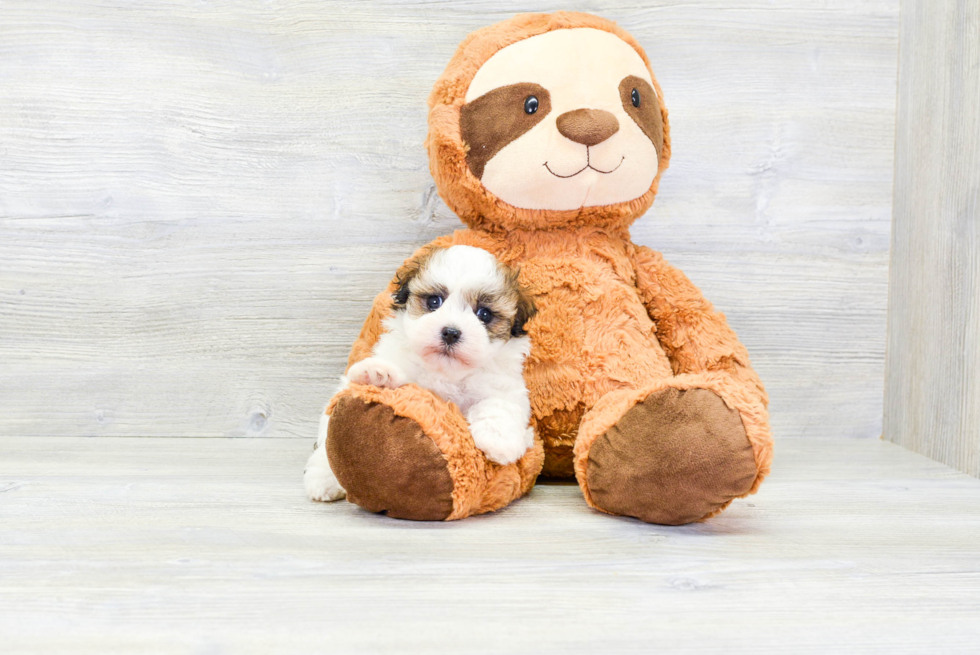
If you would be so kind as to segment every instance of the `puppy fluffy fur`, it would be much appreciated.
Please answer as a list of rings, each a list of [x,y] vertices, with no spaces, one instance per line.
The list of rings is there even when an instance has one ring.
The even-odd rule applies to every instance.
[[[517,274],[485,250],[463,245],[437,249],[407,263],[397,272],[398,287],[393,296],[393,315],[385,321],[386,332],[379,339],[371,356],[353,365],[341,381],[340,390],[352,383],[394,388],[411,383],[429,389],[447,401],[454,402],[466,416],[475,445],[491,460],[503,465],[517,461],[533,444],[528,393],[523,378],[523,362],[530,350],[530,341],[523,326],[535,313],[534,306],[518,284]],[[330,501],[343,498],[345,493],[330,469],[326,454],[328,416],[321,416],[317,445],[304,470],[304,486],[311,500]]]

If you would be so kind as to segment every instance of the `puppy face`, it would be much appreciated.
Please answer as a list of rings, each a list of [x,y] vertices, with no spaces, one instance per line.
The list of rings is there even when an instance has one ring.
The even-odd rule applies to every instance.
[[[411,349],[422,358],[428,368],[439,371],[481,368],[511,339],[526,338],[525,324],[535,313],[533,303],[517,283],[517,272],[500,263],[487,251],[467,246],[454,246],[447,249],[437,249],[406,264],[397,274],[398,287],[393,296],[395,312]]]
[[[568,210],[626,202],[646,194],[657,174],[664,141],[664,128],[660,102],[645,63],[632,47],[610,32],[589,28],[555,30],[520,41],[498,51],[479,69],[468,88],[460,117],[461,137],[468,147],[467,163],[471,171],[491,193],[512,206],[525,209]]]

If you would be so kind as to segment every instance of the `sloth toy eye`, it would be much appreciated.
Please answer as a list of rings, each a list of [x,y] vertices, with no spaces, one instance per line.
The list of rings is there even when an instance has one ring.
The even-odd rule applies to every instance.
[[[526,114],[534,114],[538,110],[539,104],[538,98],[532,95],[526,98],[524,102],[524,110]]]
[[[634,88],[631,93],[631,100],[634,107],[639,108],[641,104],[641,99],[638,90]]]
[[[426,306],[429,311],[434,311],[438,309],[442,305],[443,301],[442,297],[436,295],[432,295],[427,297],[426,302]]]
[[[489,324],[493,318],[493,314],[490,310],[485,307],[479,307],[475,312],[478,319],[485,324]]]

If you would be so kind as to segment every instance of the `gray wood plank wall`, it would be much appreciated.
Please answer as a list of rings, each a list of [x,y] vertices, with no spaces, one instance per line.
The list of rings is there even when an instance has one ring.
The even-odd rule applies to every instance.
[[[980,477],[980,2],[901,0],[901,48],[895,182],[886,394],[885,436],[903,446]]]
[[[533,1],[275,2],[4,0],[0,3],[0,435],[310,436],[372,297],[413,248],[459,225],[433,192],[424,149],[427,93],[462,38],[471,30],[523,10],[554,10],[555,4]],[[726,314],[746,344],[771,394],[776,437],[877,437],[881,432],[888,261],[891,216],[899,0],[670,0],[639,3],[567,0],[560,7],[595,12],[619,21],[645,45],[664,88],[672,122],[674,157],[654,207],[633,229],[636,241],[662,251],[684,270]]]

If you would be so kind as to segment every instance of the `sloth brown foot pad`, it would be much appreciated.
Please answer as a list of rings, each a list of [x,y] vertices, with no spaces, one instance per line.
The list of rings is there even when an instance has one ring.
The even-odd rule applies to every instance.
[[[722,509],[733,499],[749,492],[757,474],[755,459],[738,413],[730,408],[712,391],[701,389],[682,390],[668,389],[652,394],[625,413],[615,425],[597,439],[590,449],[587,469],[588,485],[594,503],[600,508],[611,513],[635,517],[650,523],[679,525],[705,518]]]
[[[389,406],[378,403],[368,403],[356,398],[344,397],[339,400],[331,415],[328,428],[327,452],[331,468],[346,491],[348,500],[370,511],[384,513],[391,517],[416,520],[445,520],[453,510],[453,484],[445,457],[416,421],[396,415]]]

